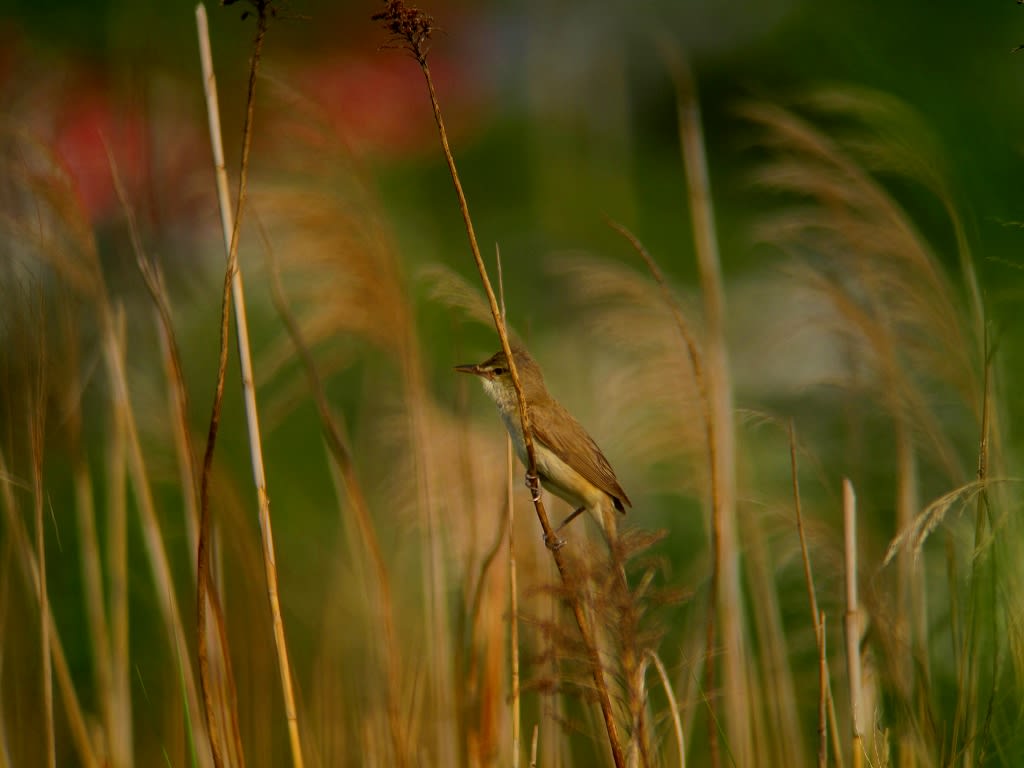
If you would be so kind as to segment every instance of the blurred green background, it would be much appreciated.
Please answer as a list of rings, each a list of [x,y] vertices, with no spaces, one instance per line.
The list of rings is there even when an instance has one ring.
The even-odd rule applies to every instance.
[[[1024,10],[1011,0],[995,3],[767,0],[760,2],[439,2],[427,6],[439,25],[430,60],[484,256],[500,245],[511,322],[536,350],[556,391],[598,436],[637,505],[636,524],[675,531],[660,548],[683,576],[704,545],[698,498],[673,496],[670,482],[632,491],[678,468],[643,466],[606,443],[610,433],[587,361],[589,348],[606,351],[560,264],[578,254],[640,270],[635,254],[603,219],[620,220],[640,237],[687,301],[696,306],[696,264],[677,130],[675,93],[656,43],[671,38],[687,54],[698,83],[730,314],[729,335],[739,408],[772,410],[815,439],[823,486],[808,492],[831,508],[823,525],[836,526],[837,478],[860,474],[869,550],[878,558],[892,536],[893,474],[887,420],[864,409],[864,455],[854,461],[839,434],[849,426],[830,398],[828,352],[770,332],[799,301],[768,292],[786,263],[780,249],[758,237],[758,225],[786,201],[754,183],[753,171],[767,156],[737,106],[754,100],[795,104],[812,87],[835,84],[883,91],[915,111],[928,132],[912,138],[943,178],[965,225],[1004,382],[1001,461],[1012,469],[1022,405],[1012,383],[1024,380],[1024,331],[1017,310],[1024,285],[1019,170],[1024,128],[1024,54],[1010,54],[1024,39]],[[128,344],[140,421],[157,435],[163,415],[155,344],[124,218],[110,178],[104,138],[121,170],[146,248],[162,265],[175,307],[197,435],[205,428],[216,358],[215,332],[223,264],[192,6],[184,3],[32,2],[0,2],[0,93],[5,123],[53,149],[94,232],[109,293],[129,308]],[[491,416],[490,405],[456,381],[450,366],[487,356],[495,345],[492,331],[434,298],[435,283],[422,270],[437,263],[475,283],[476,279],[420,72],[406,52],[388,48],[385,34],[370,18],[377,3],[295,1],[280,4],[263,52],[252,163],[255,190],[243,234],[241,263],[254,265],[251,315],[257,359],[274,359],[287,345],[268,299],[256,220],[269,222],[273,234],[288,230],[279,190],[306,184],[379,224],[397,259],[423,358],[427,389],[452,413]],[[301,377],[295,374],[260,382],[267,407],[267,459],[273,504],[287,513],[275,519],[287,627],[299,659],[314,655],[325,620],[321,589],[337,558],[338,516],[313,406],[295,393]],[[384,410],[372,397],[395,386],[392,366],[365,350],[374,344],[337,335],[313,340],[329,372],[328,392],[358,442],[372,443]],[[208,7],[229,169],[235,179],[253,26],[242,4]],[[955,233],[939,200],[894,174],[880,181],[906,211],[963,298]],[[83,622],[71,518],[54,512],[50,534],[63,540],[49,567],[55,612],[71,638]],[[219,455],[249,510],[252,496],[235,369],[231,370]],[[788,475],[784,439],[756,432],[745,446],[748,483],[784,496]],[[933,408],[951,434],[968,477],[978,441],[972,423],[939,392]],[[52,499],[68,503],[72,490],[61,470],[60,416],[49,419]],[[87,389],[82,407],[87,440],[105,440],[104,397]],[[177,579],[187,583],[188,564],[181,521],[162,517]],[[85,693],[90,692],[89,649],[68,641],[73,674]],[[332,286],[303,284],[306,318],[329,308]],[[154,475],[172,484],[159,505],[175,505],[172,463],[166,446],[156,450]],[[148,623],[137,618],[131,632],[141,682],[147,666]],[[920,479],[924,503],[950,489],[945,477],[927,465]],[[403,551],[403,533],[381,514],[382,541],[389,551]],[[133,617],[147,616],[150,585],[132,584]],[[4,292],[17,292],[22,256],[12,247]],[[797,606],[787,617],[797,622],[801,587],[795,570],[780,578]],[[380,451],[358,458],[370,474],[383,475]],[[20,430],[18,407],[8,402],[3,429]],[[13,359],[19,346],[9,324],[2,354]],[[146,573],[135,541],[132,572]],[[1015,765],[1012,738],[1002,764]],[[260,633],[261,616],[245,632]]]
[[[1013,301],[1014,267],[1017,213],[1012,191],[1022,116],[1017,103],[1020,56],[1012,56],[1020,14],[1016,4],[776,2],[736,5],[713,2],[579,3],[440,3],[429,8],[441,29],[431,58],[482,240],[501,244],[509,257],[531,264],[550,249],[604,247],[615,240],[600,223],[601,212],[629,224],[680,279],[688,278],[693,259],[673,258],[689,247],[671,84],[653,44],[655,33],[667,33],[686,50],[698,75],[726,269],[732,272],[763,264],[764,256],[752,243],[750,222],[769,202],[749,184],[749,130],[733,109],[747,99],[785,99],[814,84],[841,83],[880,89],[916,109],[940,143],[955,196],[968,218],[982,282],[997,300]],[[142,213],[158,242],[192,230],[181,218],[212,215],[200,175],[206,172],[207,143],[192,8],[150,3],[4,3],[2,90],[8,118],[53,141],[82,189],[85,203],[98,222],[112,225],[118,214],[97,133],[113,137]],[[385,35],[369,18],[376,4],[293,2],[280,5],[264,59],[265,75],[317,105],[381,193],[389,219],[410,258],[438,259],[468,274],[460,220],[446,193],[449,187],[418,71],[405,57],[380,50]],[[244,4],[209,9],[229,159],[236,157],[253,24],[241,21]],[[952,264],[940,211],[916,208],[912,189],[906,204],[947,263]],[[276,132],[273,97],[264,94],[265,123],[257,131],[257,149],[273,154],[289,139]],[[531,270],[510,270],[511,285]]]

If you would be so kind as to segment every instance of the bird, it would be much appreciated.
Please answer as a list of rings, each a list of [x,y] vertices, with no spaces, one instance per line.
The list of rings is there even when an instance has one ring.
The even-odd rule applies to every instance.
[[[600,525],[610,544],[614,540],[616,527],[615,513],[624,513],[632,504],[617,479],[614,470],[595,441],[578,421],[549,393],[540,367],[524,348],[517,344],[511,350],[526,402],[534,440],[537,475],[543,487],[571,505],[575,509],[555,530],[555,541],[547,541],[548,547],[557,548],[565,544],[556,534],[584,511],[590,512]],[[520,461],[529,468],[517,396],[505,352],[501,349],[482,363],[455,366],[456,371],[478,376],[488,396],[494,401]],[[536,487],[528,473],[527,484],[534,492]]]

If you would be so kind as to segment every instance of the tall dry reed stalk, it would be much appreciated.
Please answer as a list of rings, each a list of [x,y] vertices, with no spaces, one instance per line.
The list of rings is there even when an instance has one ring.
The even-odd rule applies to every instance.
[[[511,377],[516,391],[528,459],[528,477],[532,478],[534,506],[546,541],[555,541],[554,534],[541,497],[536,470],[536,456],[528,409],[514,361],[506,328],[480,252],[468,206],[454,161],[427,58],[431,35],[435,29],[433,19],[418,9],[407,7],[402,0],[390,0],[385,5],[385,10],[375,15],[396,42],[407,50],[417,62],[424,76],[442,148],[455,189],[459,208],[462,215],[474,261],[483,285],[502,348],[509,360]],[[587,616],[585,607],[578,597],[571,593],[569,602],[587,653],[613,760],[617,768],[625,766],[625,757],[603,664],[594,635],[594,629]],[[559,547],[551,547],[552,556],[563,582],[572,581],[566,560]]]
[[[712,570],[707,631],[707,654],[710,659],[717,655],[716,620],[721,622],[725,721],[731,751],[742,766],[748,764],[753,756],[750,727],[748,675],[745,665],[747,640],[743,614],[739,568],[740,543],[737,529],[735,431],[731,377],[726,344],[726,308],[720,259],[696,82],[689,67],[676,48],[663,45],[663,53],[675,86],[679,135],[684,164],[700,279],[705,321],[709,435],[709,453],[712,533]],[[713,723],[708,726],[713,765],[717,765],[717,727]],[[714,664],[708,662],[707,687],[714,688]]]
[[[853,767],[860,768],[863,764],[865,749],[863,742],[865,717],[862,694],[861,661],[862,618],[858,587],[859,573],[858,569],[857,516],[856,500],[852,483],[844,477],[843,486],[843,507],[845,559],[846,608],[844,625],[846,640],[846,652],[851,718],[851,748]]]
[[[196,13],[205,91],[227,265],[225,274],[220,327],[220,355],[214,399],[200,485],[200,527],[198,544],[197,595],[199,658],[210,737],[216,763],[223,759],[222,747],[214,726],[209,678],[209,659],[206,652],[207,632],[206,621],[208,596],[216,604],[209,576],[209,487],[213,456],[219,425],[227,363],[229,322],[232,309],[235,316],[243,398],[245,406],[253,480],[256,488],[265,578],[293,766],[301,768],[304,764],[296,700],[281,611],[274,542],[259,422],[243,285],[238,256],[240,230],[248,192],[249,161],[252,143],[257,77],[269,21],[277,12],[268,0],[255,0],[252,4],[256,18],[256,31],[250,63],[237,196],[232,214],[220,127],[219,109],[204,5],[197,5]],[[232,701],[228,706],[237,761],[243,759],[238,736],[236,707]],[[216,622],[223,637],[223,620],[214,606]],[[229,655],[224,652],[221,661],[230,669]]]
[[[105,416],[112,425],[103,462],[106,472],[106,558],[100,558],[87,463],[79,463],[76,478],[78,516],[84,540],[82,563],[89,575],[85,581],[91,605],[93,667],[110,683],[100,695],[104,720],[97,746],[90,745],[79,713],[69,716],[82,762],[93,765],[97,749],[130,763],[134,751],[132,733],[133,706],[130,683],[127,546],[128,507],[126,489],[132,490],[147,561],[156,591],[156,603],[170,649],[186,648],[169,561],[154,506],[149,477],[143,457],[126,377],[122,312],[108,296],[93,235],[68,180],[47,150],[32,139],[17,138],[24,150],[22,167],[9,177],[36,198],[35,228],[19,232],[15,219],[5,222],[14,239],[32,254],[31,269],[44,276],[57,295],[74,297],[63,305],[96,332],[106,389],[103,399]],[[54,668],[65,705],[79,708],[69,697],[74,690],[51,617],[49,621]],[[66,412],[81,409],[82,391],[67,384],[78,379],[64,372],[58,380],[63,388],[59,399]],[[191,711],[198,712],[191,664],[181,666],[183,690]],[[97,571],[105,566],[109,585],[106,596]],[[206,766],[207,755],[201,748],[195,760]],[[68,345],[74,345],[78,331],[68,334]],[[109,619],[101,607],[105,598],[109,603]]]
[[[354,466],[352,451],[339,425],[328,404],[322,381],[311,353],[304,340],[300,327],[289,309],[278,271],[275,264],[271,269],[271,288],[275,307],[290,336],[305,369],[311,394],[316,404],[328,449],[343,480],[345,489],[360,535],[370,559],[376,578],[378,617],[383,635],[382,663],[386,676],[386,707],[392,746],[392,760],[397,767],[407,765],[410,760],[410,748],[400,714],[401,700],[400,678],[402,665],[395,627],[391,580],[371,517],[367,500]],[[273,260],[269,245],[264,236],[265,243]]]
[[[52,768],[56,767],[56,753],[53,692],[53,677],[50,628],[48,619],[50,612],[50,600],[48,589],[46,558],[46,542],[43,512],[45,503],[44,494],[44,445],[46,425],[46,347],[42,345],[35,368],[31,373],[24,410],[31,462],[34,533],[38,574],[39,622],[41,674],[41,687],[43,694],[43,724],[46,764]],[[39,296],[36,309],[30,320],[37,327],[40,337],[46,338],[46,323]]]
[[[999,672],[977,661],[1003,645],[996,625],[1004,609],[998,602],[980,600],[991,580],[1007,577],[997,564],[1002,547],[993,544],[985,496],[996,484],[980,478],[969,482],[971,458],[961,449],[980,433],[978,467],[986,467],[987,446],[1001,441],[989,415],[990,401],[991,345],[985,334],[980,290],[943,160],[921,119],[889,96],[861,89],[828,88],[811,91],[795,99],[791,109],[770,105],[746,105],[741,111],[759,130],[758,145],[769,157],[756,171],[755,181],[787,196],[788,205],[764,223],[758,234],[797,256],[791,274],[825,299],[836,319],[826,326],[843,342],[858,373],[839,378],[844,386],[881,404],[893,428],[894,523],[883,565],[894,559],[896,568],[871,580],[864,607],[870,615],[885,672],[882,685],[895,694],[899,713],[894,726],[900,764],[926,763],[942,755],[962,754],[969,763],[986,750]],[[935,727],[945,703],[936,695],[935,662],[948,666],[934,643],[935,618],[929,616],[935,584],[926,584],[922,544],[951,511],[977,501],[975,547],[966,557],[983,567],[962,576],[955,547],[947,547],[945,571],[948,622],[957,665],[954,728],[943,733]],[[962,288],[947,275],[937,252],[886,187],[890,178],[927,192],[948,216],[958,259]],[[959,590],[966,588],[968,612],[980,609],[989,623],[975,637],[985,637],[979,646],[965,632]],[[921,509],[921,488],[927,484],[954,488]],[[973,692],[978,684],[988,688],[988,703],[980,706]],[[867,747],[874,735],[867,722],[857,728]],[[885,749],[885,732],[871,750]],[[875,705],[863,704],[867,718]]]

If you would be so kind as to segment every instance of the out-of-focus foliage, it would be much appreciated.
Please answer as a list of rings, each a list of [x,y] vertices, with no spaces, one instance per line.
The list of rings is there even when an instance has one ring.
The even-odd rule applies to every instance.
[[[471,2],[423,3],[439,24],[429,61],[487,264],[499,245],[509,321],[543,366],[551,389],[598,439],[635,504],[626,524],[655,531],[629,567],[633,594],[597,593],[590,606],[617,627],[604,642],[661,654],[680,707],[690,764],[710,765],[708,707],[722,692],[702,690],[710,567],[707,438],[700,383],[673,315],[634,249],[604,221],[606,216],[634,230],[666,273],[668,289],[698,342],[704,327],[672,84],[661,53],[667,41],[685,51],[697,76],[729,312],[727,348],[736,394],[742,575],[750,640],[751,730],[765,765],[811,765],[817,747],[817,650],[795,529],[787,423],[795,424],[804,520],[823,611],[842,749],[849,749],[839,482],[849,476],[858,488],[868,749],[876,765],[908,755],[919,764],[1021,764],[1024,740],[1017,726],[1024,679],[1018,486],[1024,333],[1017,309],[1024,280],[1024,219],[1019,186],[1024,88],[1024,10],[1013,4],[838,2]],[[450,369],[496,348],[419,69],[369,19],[380,3],[282,1],[266,41],[257,98],[250,198],[242,245],[281,586],[310,764],[396,764],[396,741],[417,745],[426,764],[510,764],[507,567],[503,437],[492,407]],[[201,718],[194,692],[194,509],[182,466],[204,446],[216,355],[223,258],[191,7],[179,3],[0,2],[0,653],[0,764],[35,764],[43,738],[42,625],[34,584],[37,519],[42,519],[51,609],[58,764],[209,764],[189,733]],[[249,764],[282,765],[287,759],[236,372],[232,369],[213,482],[220,571]],[[589,765],[605,758],[574,639],[558,619],[556,578],[514,467],[525,739],[538,723],[542,761]],[[208,8],[230,174],[237,162],[253,23],[243,3]],[[188,425],[176,424],[167,346],[137,267],[124,209],[111,182],[112,157],[169,297],[189,398]],[[269,299],[269,271],[278,270],[361,486],[331,463],[305,371]],[[676,759],[670,707],[649,674],[649,722],[625,726],[665,765]],[[361,493],[370,511],[393,601],[387,606],[365,535],[351,515]],[[398,646],[385,649],[382,611],[393,612]],[[570,535],[585,542],[585,520]]]

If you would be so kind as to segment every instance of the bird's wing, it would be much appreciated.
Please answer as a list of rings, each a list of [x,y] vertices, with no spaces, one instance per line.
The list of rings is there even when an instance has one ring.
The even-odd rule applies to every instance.
[[[571,445],[557,435],[547,431],[532,418],[531,426],[536,438],[551,450],[563,461],[588,481],[611,496],[616,500],[616,505],[621,511],[625,511],[623,505],[631,507],[631,502],[618,482],[613,469],[595,442],[590,436],[561,405],[554,401],[548,406],[560,410],[562,417],[578,425],[578,434],[583,435],[588,444],[589,451],[582,446]]]

